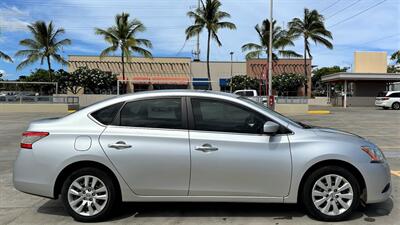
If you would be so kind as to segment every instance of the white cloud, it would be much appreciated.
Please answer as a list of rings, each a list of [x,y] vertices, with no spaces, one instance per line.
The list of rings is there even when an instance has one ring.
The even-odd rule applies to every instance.
[[[16,31],[25,30],[28,23],[27,21],[29,17],[29,15],[28,11],[25,11],[21,10],[15,6],[8,6],[3,4],[3,5],[0,9],[0,29],[4,32],[10,32]]]

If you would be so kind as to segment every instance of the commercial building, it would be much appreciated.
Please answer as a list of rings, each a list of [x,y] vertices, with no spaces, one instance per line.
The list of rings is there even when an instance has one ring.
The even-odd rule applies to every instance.
[[[171,57],[155,57],[151,59],[145,58],[132,57],[129,62],[125,62],[125,77],[122,77],[122,65],[121,58],[117,56],[104,57],[101,60],[99,56],[85,56],[71,55],[68,59],[69,63],[68,72],[74,71],[80,67],[86,67],[90,69],[98,69],[111,72],[118,75],[119,82],[125,80],[128,84],[128,92],[134,92],[147,90],[170,89],[207,89],[210,82],[213,90],[230,92],[229,83],[231,77],[237,75],[248,75],[260,79],[264,79],[262,74],[266,75],[268,61],[265,59],[257,59],[245,61],[211,61],[210,64],[211,81],[209,81],[207,73],[207,63],[203,61],[193,61],[188,57],[177,58]],[[300,59],[281,59],[273,62],[273,74],[291,73],[304,74],[304,61]],[[309,82],[308,87],[308,94],[310,97],[311,91],[311,60],[307,60],[307,73]],[[298,95],[303,96],[305,92],[304,86],[298,90]]]
[[[280,59],[273,61],[272,65],[273,77],[285,73],[293,73],[305,75],[304,64],[304,59]],[[267,77],[268,69],[268,59],[252,59],[247,61],[247,65],[246,72],[247,70],[247,75],[261,79],[263,76]],[[311,98],[311,80],[312,64],[311,59],[306,59],[307,83],[307,96]],[[305,87],[300,87],[297,93],[298,96],[305,96],[306,94]]]
[[[390,89],[394,83],[400,81],[400,74],[391,73],[387,73],[387,56],[386,52],[354,52],[354,64],[352,72],[348,73],[337,73],[325,76],[322,77],[321,81],[328,83],[328,90],[338,84],[342,84],[343,88],[342,93],[338,95],[331,91],[327,91],[332,104],[345,107],[350,106],[374,106],[375,97],[379,94],[377,93]]]

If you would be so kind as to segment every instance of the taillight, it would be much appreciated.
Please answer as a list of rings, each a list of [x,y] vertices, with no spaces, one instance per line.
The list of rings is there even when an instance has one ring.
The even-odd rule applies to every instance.
[[[39,140],[49,135],[49,133],[47,132],[37,132],[27,131],[22,134],[22,139],[20,145],[21,148],[28,149],[32,149],[32,145]]]
[[[380,99],[382,100],[389,100],[389,97],[384,97],[382,98]]]

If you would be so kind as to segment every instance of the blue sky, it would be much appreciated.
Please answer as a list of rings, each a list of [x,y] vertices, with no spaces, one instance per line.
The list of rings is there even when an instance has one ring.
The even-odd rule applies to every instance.
[[[150,39],[153,43],[152,52],[154,56],[190,57],[195,44],[194,40],[185,41],[184,29],[191,24],[191,20],[186,17],[186,12],[194,8],[197,4],[197,0],[53,0],[2,0],[0,4],[0,50],[11,55],[21,48],[18,44],[19,40],[30,37],[25,25],[37,20],[54,21],[56,26],[65,28],[66,33],[63,37],[72,39],[73,44],[64,49],[63,55],[96,55],[107,46],[102,39],[94,34],[94,27],[105,28],[113,24],[114,15],[124,11],[141,20],[148,30],[139,37]],[[320,46],[312,46],[313,64],[319,67],[337,65],[351,67],[354,51],[385,51],[389,54],[400,48],[400,0],[386,0],[381,4],[355,17],[347,19],[383,0],[275,0],[274,9],[274,16],[280,25],[284,25],[294,17],[301,17],[304,7],[319,10],[326,18],[326,25],[333,34],[334,50],[329,50]],[[212,60],[230,60],[229,52],[234,51],[234,60],[244,60],[244,54],[240,49],[243,44],[258,41],[253,27],[269,16],[269,0],[221,0],[223,4],[223,10],[229,12],[232,16],[231,20],[237,25],[238,29],[234,31],[220,31],[220,38],[223,43],[223,47],[212,46]],[[0,62],[0,70],[4,71],[7,79],[15,79],[19,76],[28,74],[32,70],[39,67],[47,68],[46,65],[35,64],[20,71],[16,71],[16,65],[23,59],[15,57],[15,64]],[[206,45],[204,33],[201,40],[202,59],[205,59]],[[298,40],[293,49],[300,53],[303,51],[302,41]],[[54,67],[60,68],[59,64]]]

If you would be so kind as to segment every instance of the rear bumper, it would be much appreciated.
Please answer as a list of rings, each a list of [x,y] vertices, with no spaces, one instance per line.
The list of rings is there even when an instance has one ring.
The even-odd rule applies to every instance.
[[[41,167],[39,163],[36,162],[35,157],[32,150],[21,149],[16,160],[14,164],[13,177],[13,183],[15,188],[20,191],[31,194],[45,197],[50,198],[54,198],[53,191],[52,178],[49,170]]]
[[[382,107],[391,107],[390,102],[388,101],[377,101],[376,99],[375,104],[375,106]]]

